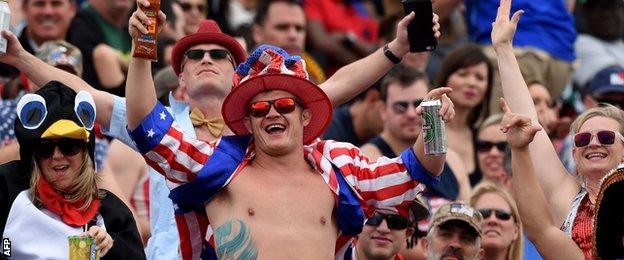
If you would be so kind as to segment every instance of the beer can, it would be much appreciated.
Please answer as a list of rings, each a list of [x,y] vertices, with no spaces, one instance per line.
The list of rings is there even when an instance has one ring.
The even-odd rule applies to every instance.
[[[0,0],[0,31],[5,30],[9,30],[11,13],[8,3],[6,0]],[[6,39],[0,35],[0,54],[4,54],[6,53],[7,45],[7,39]]]
[[[424,150],[426,155],[440,155],[446,153],[445,123],[439,115],[439,111],[442,104],[439,99],[423,101],[421,105],[423,111],[422,116],[422,130],[424,137],[423,139],[424,143]]]

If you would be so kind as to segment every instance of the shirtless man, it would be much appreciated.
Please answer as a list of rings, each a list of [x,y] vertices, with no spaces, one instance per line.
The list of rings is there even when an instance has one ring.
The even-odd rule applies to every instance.
[[[273,47],[258,49],[244,64],[239,66],[235,76],[234,87],[223,103],[222,111],[225,122],[237,136],[206,143],[187,136],[178,130],[175,122],[162,105],[157,104],[151,80],[149,60],[131,59],[127,84],[127,117],[132,136],[146,160],[174,185],[170,197],[182,211],[203,208],[214,231],[214,238],[211,242],[220,258],[247,257],[290,259],[305,256],[315,260],[333,258],[336,251],[343,248],[341,235],[355,235],[361,231],[365,212],[361,205],[369,204],[376,207],[392,207],[413,199],[426,183],[434,182],[443,167],[444,156],[425,157],[422,139],[398,158],[371,163],[360,154],[358,149],[348,144],[317,140],[331,117],[332,103],[321,88],[307,80],[305,65],[301,60]],[[449,99],[444,95],[450,89],[442,88],[429,93],[429,97],[441,97],[444,103],[441,113],[446,121],[455,114]],[[198,66],[198,61],[184,58],[182,67],[198,72],[215,73]],[[135,14],[130,21],[131,28],[145,32],[141,14]],[[195,47],[204,51],[214,46],[200,45]],[[257,76],[269,71],[274,74]],[[384,189],[392,194],[378,192]]]

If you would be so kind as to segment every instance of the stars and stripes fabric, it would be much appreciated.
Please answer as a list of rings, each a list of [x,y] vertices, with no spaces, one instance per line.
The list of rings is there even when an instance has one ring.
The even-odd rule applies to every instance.
[[[384,157],[372,162],[362,154],[359,149],[352,144],[318,140],[304,147],[304,158],[313,166],[336,196],[336,206],[340,235],[336,247],[337,256],[343,254],[350,243],[352,237],[360,233],[366,217],[371,215],[376,208],[394,208],[407,217],[407,207],[426,186],[437,182],[438,178],[430,175],[420,163],[411,149],[406,150],[399,157],[390,159]],[[170,197],[176,206],[176,215],[183,218],[183,213],[205,214],[203,205],[207,203],[231,181],[254,156],[253,140],[251,135],[224,137],[217,142],[208,143],[185,136],[166,109],[159,103],[137,128],[130,133],[136,144],[148,164],[166,177],[171,190]],[[193,241],[194,247],[204,243],[204,249],[211,250],[214,246],[211,229],[208,228],[208,220],[201,224],[194,219],[197,230],[191,230],[202,235],[211,244],[207,245],[202,241]],[[204,252],[203,255],[215,255]]]
[[[18,101],[26,92],[21,92],[18,97],[14,99],[0,100],[0,147],[3,147],[12,143],[16,142],[15,132],[14,131],[14,123],[17,116],[16,110]]]
[[[287,74],[296,76],[305,79],[309,79],[309,75],[306,69],[306,64],[304,59],[297,55],[289,55],[284,49],[269,45],[260,45],[247,59],[244,63],[239,64],[234,74],[233,85],[237,86],[248,79],[265,74]]]

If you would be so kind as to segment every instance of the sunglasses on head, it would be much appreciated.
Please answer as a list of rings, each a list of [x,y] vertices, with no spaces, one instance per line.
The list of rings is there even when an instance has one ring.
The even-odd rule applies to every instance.
[[[409,225],[408,219],[400,215],[396,214],[384,214],[377,212],[371,217],[367,220],[365,224],[371,226],[379,226],[383,220],[386,220],[386,224],[389,229],[397,230],[401,230],[406,229]]]
[[[37,146],[35,150],[35,155],[37,158],[46,159],[51,158],[53,154],[56,147],[58,147],[60,152],[67,156],[73,156],[77,154],[81,151],[86,149],[86,144],[83,140],[63,138],[58,140],[42,140]]]
[[[265,101],[260,101],[249,104],[249,114],[254,117],[259,118],[266,116],[269,112],[272,106],[279,114],[287,114],[293,112],[296,106],[300,104],[295,98],[281,98],[273,100]]]
[[[507,142],[505,141],[498,142],[482,141],[477,141],[475,145],[477,152],[488,152],[493,148],[491,147],[496,147],[497,151],[504,152],[507,146]]]
[[[192,10],[190,9],[195,8],[199,11],[202,12],[206,11],[206,6],[202,4],[181,3],[180,3],[179,3],[182,10],[186,12],[187,11]]]
[[[494,212],[495,217],[500,220],[509,220],[511,217],[511,213],[503,210],[497,209],[479,209],[478,211],[480,212],[484,219],[485,219],[489,218],[492,213]]]
[[[422,99],[418,99],[410,102],[406,101],[398,101],[393,103],[391,107],[396,114],[402,114],[406,113],[409,108],[409,105],[412,104],[414,108],[418,107],[423,100]]]
[[[617,133],[613,131],[603,130],[596,133],[599,143],[603,145],[610,145],[614,144],[616,135],[617,135],[620,140],[624,141],[624,138],[619,132]],[[583,133],[578,133],[573,137],[575,147],[583,147],[589,145],[594,135],[594,134],[587,132],[581,132]]]

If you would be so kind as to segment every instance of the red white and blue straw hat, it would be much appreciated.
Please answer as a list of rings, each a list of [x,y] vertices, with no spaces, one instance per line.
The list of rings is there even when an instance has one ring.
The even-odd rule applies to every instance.
[[[274,46],[266,45],[261,45],[251,54],[245,62],[239,65],[234,76],[232,92],[225,98],[222,108],[222,116],[228,127],[237,135],[251,134],[243,124],[248,112],[249,101],[259,93],[272,90],[282,90],[291,93],[299,99],[304,107],[310,110],[312,115],[310,123],[303,129],[303,144],[309,144],[320,136],[325,130],[332,118],[332,104],[328,97],[322,89],[309,80],[308,72],[306,71],[305,62],[300,56],[292,56],[282,49]]]

